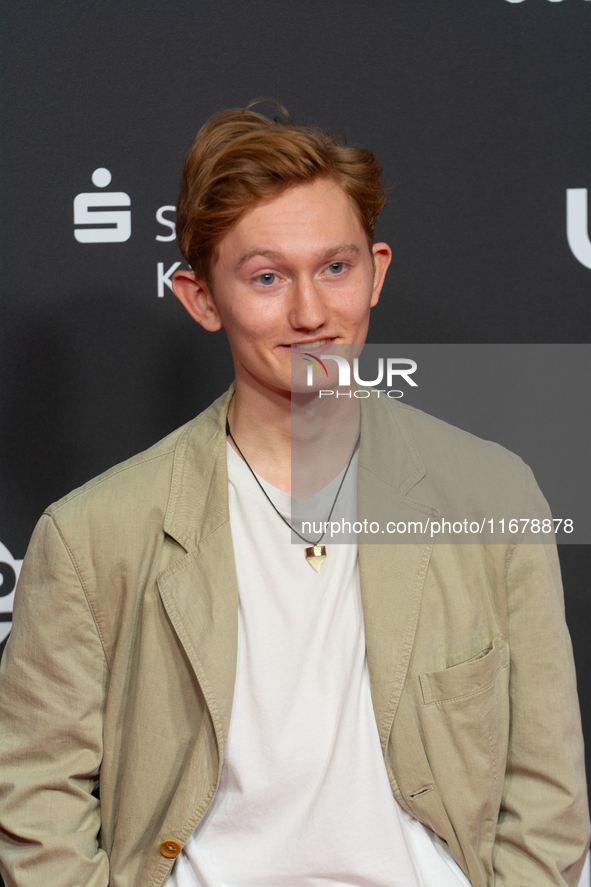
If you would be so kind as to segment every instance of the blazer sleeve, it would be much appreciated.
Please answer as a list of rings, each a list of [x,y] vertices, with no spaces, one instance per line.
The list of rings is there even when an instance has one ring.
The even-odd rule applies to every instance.
[[[45,514],[38,523],[25,558],[15,597],[12,631],[6,646],[0,670],[0,872],[7,887],[107,887],[109,880],[109,861],[97,838],[101,823],[99,800],[92,794],[97,786],[102,753],[102,722],[108,682],[108,671],[101,638],[70,552],[51,516]]]
[[[506,887],[540,887],[544,885],[577,885],[589,843],[589,819],[585,776],[583,743],[572,648],[566,624],[559,563],[555,544],[516,544],[507,562],[506,577],[508,640],[510,652],[510,728],[508,753],[501,806],[493,854],[495,885]],[[550,517],[549,509],[529,469],[529,513],[544,518]]]

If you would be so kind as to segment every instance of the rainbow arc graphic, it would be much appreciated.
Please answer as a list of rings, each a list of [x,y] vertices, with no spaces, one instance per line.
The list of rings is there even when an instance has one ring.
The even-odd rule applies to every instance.
[[[304,360],[313,366],[317,368],[322,377],[323,374],[328,377],[328,372],[326,367],[322,360],[309,353],[303,352]]]

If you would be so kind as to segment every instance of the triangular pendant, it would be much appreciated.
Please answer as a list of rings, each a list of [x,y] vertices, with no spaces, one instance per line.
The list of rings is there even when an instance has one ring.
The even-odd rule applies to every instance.
[[[326,546],[317,544],[305,549],[305,557],[308,562],[317,573],[319,573],[321,565],[325,561],[327,556],[326,551]]]

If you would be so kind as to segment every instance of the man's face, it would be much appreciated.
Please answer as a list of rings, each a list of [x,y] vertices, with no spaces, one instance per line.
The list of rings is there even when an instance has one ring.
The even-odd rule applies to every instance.
[[[285,392],[291,391],[291,346],[296,345],[303,351],[319,355],[329,350],[331,344],[364,343],[367,333],[370,310],[377,302],[391,252],[385,244],[374,244],[375,270],[365,234],[352,205],[344,190],[331,179],[319,179],[312,183],[295,186],[275,198],[259,203],[244,214],[219,244],[217,260],[212,270],[211,300],[219,322],[210,314],[210,329],[224,327],[229,339],[234,359],[237,382]]]

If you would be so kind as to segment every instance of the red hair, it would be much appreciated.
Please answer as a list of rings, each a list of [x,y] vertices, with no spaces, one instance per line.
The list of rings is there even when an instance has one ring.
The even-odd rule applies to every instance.
[[[277,102],[285,117],[272,120],[249,109],[262,100],[256,100],[243,109],[232,109],[214,115],[200,129],[186,159],[177,206],[177,239],[181,252],[198,277],[207,280],[216,257],[216,245],[246,211],[260,201],[275,196],[292,186],[325,177],[334,179],[344,190],[352,202],[366,235],[371,252],[376,224],[385,203],[385,194],[381,179],[382,170],[372,150],[341,145],[335,136],[319,128],[295,125],[281,104]]]

